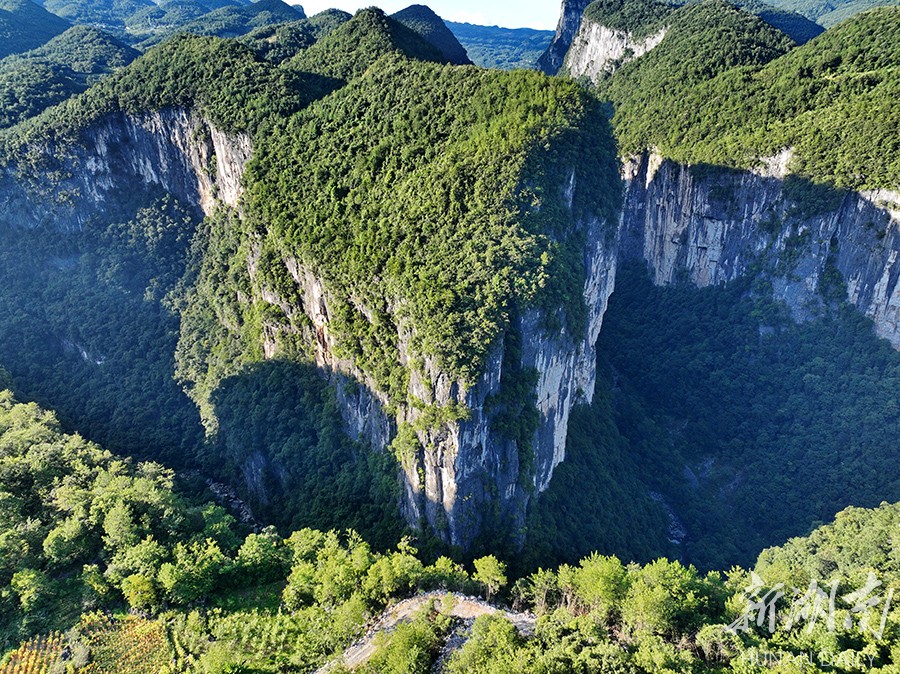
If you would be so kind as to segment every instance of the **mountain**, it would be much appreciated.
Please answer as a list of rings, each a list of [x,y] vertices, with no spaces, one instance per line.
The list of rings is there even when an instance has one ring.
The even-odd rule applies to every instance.
[[[268,23],[236,38],[178,34],[138,56],[97,30],[80,28],[6,63],[60,75],[87,89],[0,131],[0,511],[0,635],[2,668],[17,671],[290,671],[605,672],[833,671],[891,671],[898,666],[897,608],[886,604],[897,584],[896,526],[900,484],[895,466],[900,376],[900,169],[897,150],[900,9],[866,11],[801,45],[753,12],[716,0],[683,5],[605,0],[583,9],[565,47],[560,76],[455,65],[422,35],[376,9]],[[38,109],[47,87],[13,89]]]
[[[98,27],[113,34],[118,38],[144,49],[178,32],[188,32],[201,35],[240,36],[260,27],[303,19],[305,15],[300,7],[289,5],[281,0],[167,0],[106,0],[99,2],[83,0],[43,0],[42,4],[47,10],[74,23]]]
[[[85,76],[106,74],[127,65],[139,56],[138,52],[114,37],[97,29],[83,26],[76,26],[49,41],[40,47],[21,56],[22,58],[47,61],[68,68],[72,71]]]
[[[0,58],[30,50],[38,47],[63,32],[71,26],[65,21],[49,13],[29,0],[0,0]]]
[[[393,54],[417,60],[447,62],[442,53],[418,33],[386,15],[380,10],[373,8],[359,11],[353,18],[328,34],[309,48],[296,56],[290,63],[294,69],[346,80],[358,76],[381,57]]]
[[[77,328],[55,310],[23,316],[2,341],[27,392],[58,403],[63,414],[93,418],[99,436],[140,451],[118,406],[131,397],[149,412],[144,438],[153,437],[161,456],[176,457],[197,440],[197,408],[215,434],[191,452],[196,462],[208,455],[266,513],[294,499],[284,489],[309,474],[300,459],[310,438],[295,428],[295,366],[317,361],[330,375],[351,438],[376,447],[399,464],[403,512],[410,522],[426,521],[437,538],[467,547],[483,531],[515,532],[535,482],[545,485],[561,455],[568,415],[577,397],[590,395],[594,364],[591,345],[609,274],[605,230],[614,222],[619,175],[608,137],[584,134],[588,120],[606,124],[597,103],[573,84],[527,72],[505,73],[450,66],[422,37],[377,10],[365,10],[277,69],[234,41],[191,37],[172,39],[78,98],[6,133],[3,156],[36,179],[18,181],[15,169],[3,173],[4,226],[27,234],[30,227],[50,226],[60,237],[48,260],[30,262],[17,247],[9,256],[56,274],[57,264],[68,279],[82,258],[87,321]],[[160,190],[177,203],[157,253],[139,252],[156,240],[116,243],[121,226],[109,231],[110,243],[66,234],[107,230],[110,222],[132,223],[159,206]],[[40,306],[55,302],[51,284],[9,268],[8,303],[31,295]],[[256,444],[242,400],[270,377],[269,402],[253,406],[269,440]],[[188,248],[198,217],[241,202],[248,219],[223,211],[198,248]],[[467,473],[468,456],[481,451],[475,437],[506,458],[477,474]],[[139,358],[148,364],[128,379],[129,396],[111,397],[109,386]],[[49,336],[29,343],[34,357],[19,358],[22,331]],[[571,189],[575,151],[594,148]],[[543,421],[530,401],[532,385],[540,399],[555,401]],[[173,357],[178,379],[199,406],[190,411],[172,378]],[[248,257],[258,227],[268,230],[266,247]],[[131,312],[135,318],[107,336],[102,326]],[[61,199],[43,199],[43,176],[58,182],[51,189]],[[493,484],[502,484],[503,501],[488,507]],[[148,346],[137,351],[126,346],[128,333]],[[192,278],[181,290],[172,282],[190,269]],[[67,391],[78,377],[86,391],[73,397]],[[44,138],[61,144],[33,154]],[[234,279],[233,296],[218,279]],[[405,207],[416,208],[416,218],[402,216]]]
[[[675,17],[695,3],[673,3],[657,0],[597,0],[587,5],[578,0],[564,3],[560,26],[550,46],[539,61],[539,67],[549,74],[555,74],[566,66],[566,61],[586,61],[574,69],[579,76],[584,75],[594,80],[623,58],[630,59],[645,52],[657,44],[668,24],[670,14]],[[748,2],[734,2],[733,6],[755,15],[771,26],[785,33],[798,44],[803,44],[821,33],[823,28],[799,14],[781,9],[765,3],[752,0]]]
[[[128,18],[141,10],[152,7],[156,4],[150,0],[44,0],[40,3],[48,11],[74,24],[89,25],[116,32],[123,30]]]
[[[746,2],[735,2],[736,6],[760,17],[763,21],[787,34],[790,38],[800,45],[804,44],[824,32],[823,27],[799,13],[782,8],[756,0],[750,0]]]
[[[428,7],[423,5],[413,5],[392,15],[392,18],[419,34],[427,41],[437,48],[448,62],[458,65],[472,64],[465,50],[443,20]]]
[[[705,0],[675,9],[661,2],[601,0],[588,7],[583,22],[565,58],[564,70],[574,77],[587,77],[596,83],[625,65],[612,86],[623,86],[637,69],[649,75],[652,81],[641,85],[640,96],[652,97],[657,93],[653,85],[658,77],[677,86],[686,86],[738,66],[761,64],[787,52],[792,43],[785,35],[752,15],[724,2]]]
[[[445,22],[457,38],[475,64],[481,67],[506,69],[525,68],[535,68],[538,59],[548,47],[554,32],[529,29],[515,29],[481,26],[464,23]]]
[[[895,172],[893,154],[871,149],[888,146],[890,125],[834,124],[833,119],[890,120],[895,13],[885,9],[861,16],[801,47],[759,18],[723,2],[709,0],[670,10],[659,5],[595,6],[616,29],[661,36],[652,50],[610,67],[591,94],[564,78],[453,67],[421,36],[377,10],[325,17],[321,39],[295,21],[270,30],[309,40],[284,59],[260,59],[253,42],[183,36],[165,43],[78,97],[4,133],[3,203],[10,244],[5,314],[17,317],[0,342],[19,387],[133,453],[150,437],[160,456],[211,465],[258,509],[282,523],[302,516],[310,482],[324,481],[313,457],[344,452],[341,432],[296,410],[301,373],[317,367],[336,397],[325,405],[352,438],[395,463],[402,514],[442,544],[530,546],[528,531],[579,531],[585,537],[579,553],[604,540],[641,558],[668,551],[667,507],[690,526],[682,547],[706,567],[736,558],[806,526],[819,512],[843,508],[849,495],[830,492],[817,512],[798,505],[741,545],[729,544],[714,507],[641,478],[633,459],[664,423],[663,408],[629,360],[612,363],[632,380],[634,406],[650,408],[622,427],[607,399],[597,398],[595,418],[576,411],[608,383],[595,349],[619,265],[648,264],[654,284],[685,278],[702,287],[756,278],[798,320],[830,315],[838,295],[872,318],[878,335],[897,345],[890,279]],[[131,240],[157,208],[165,211],[167,237]],[[608,520],[584,503],[573,509],[553,485],[557,475],[567,494],[594,494]],[[698,470],[694,455],[673,451],[661,474]],[[578,465],[593,466],[602,492],[567,482]],[[139,432],[123,422],[125,400],[148,412]],[[550,533],[532,555],[534,562],[560,552]],[[29,227],[51,229],[42,246],[29,249]],[[339,480],[367,482],[359,460]],[[628,520],[642,522],[641,535],[621,540]],[[59,283],[79,312],[59,309]],[[598,457],[591,429],[601,427],[606,451]],[[588,511],[607,524],[588,527],[577,518]],[[393,470],[380,464],[371,469],[375,485]],[[887,451],[874,436],[867,450],[876,458]],[[748,531],[752,520],[735,520],[731,531]],[[876,490],[893,495],[886,471]],[[791,372],[806,374],[807,363],[790,363]],[[110,334],[108,315],[125,327]],[[773,450],[759,435],[758,455]],[[845,141],[822,142],[838,129]],[[716,456],[716,444],[693,443]]]
[[[691,28],[679,35],[670,31],[660,45],[645,56],[626,65],[603,85],[601,94],[615,103],[617,132],[624,154],[654,147],[676,160],[747,168],[784,150],[817,182],[855,189],[893,188],[897,184],[898,168],[889,153],[866,157],[853,149],[870,144],[874,147],[890,147],[889,130],[897,113],[892,103],[893,71],[899,55],[892,41],[900,36],[900,9],[882,8],[855,17],[802,47],[790,51],[771,33],[766,39],[772,47],[785,52],[783,56],[743,72],[726,67],[740,50],[736,45],[715,67],[704,59],[703,34]],[[671,125],[656,126],[654,122],[662,111],[675,107],[687,113]],[[772,49],[748,41],[744,49],[751,62],[766,53],[773,55]],[[765,135],[757,133],[763,121],[767,127]],[[690,5],[680,12],[692,12]]]
[[[100,77],[128,64],[138,56],[138,52],[97,29],[78,26],[71,28],[35,50],[0,60],[0,88],[3,92],[0,107],[0,127],[10,126],[74,95],[85,90]]]
[[[893,347],[900,346],[893,293],[898,174],[893,134],[899,21],[896,8],[866,12],[801,46],[755,14],[716,0],[673,8],[659,3],[606,1],[589,6],[565,58],[567,72],[596,82],[592,91],[566,77],[457,67],[421,35],[376,9],[265,26],[242,39],[176,36],[68,101],[3,132],[0,183],[5,252],[0,356],[25,396],[52,404],[68,422],[135,455],[153,445],[156,458],[214,472],[268,520],[287,526],[321,512],[314,485],[390,503],[433,545],[476,550],[523,549],[522,564],[568,561],[601,545],[646,560],[659,553],[679,554],[706,567],[727,566],[857,500],[872,506],[872,495],[900,498],[887,468],[889,405],[875,424],[858,410],[880,408],[864,372],[892,381]],[[780,497],[793,505],[774,516],[755,506],[725,519],[761,482],[754,476],[726,479],[752,463],[786,484],[793,462],[818,481],[824,464],[845,478],[864,464],[880,466],[867,488],[798,489]],[[678,320],[706,317],[702,295],[677,296],[678,315],[642,311],[668,302],[664,287],[677,281],[711,291],[708,304],[735,310],[701,325]],[[838,457],[848,431],[829,422],[835,409],[854,422],[857,457],[817,462],[812,446]],[[836,372],[820,370],[813,354],[851,352],[857,343],[867,357]],[[689,366],[692,377],[668,396],[654,382],[675,380]],[[373,530],[389,530],[380,511],[359,513]],[[692,413],[716,409],[719,436]],[[806,409],[801,430],[790,425],[789,406]],[[693,352],[696,336],[714,330],[700,357]]]

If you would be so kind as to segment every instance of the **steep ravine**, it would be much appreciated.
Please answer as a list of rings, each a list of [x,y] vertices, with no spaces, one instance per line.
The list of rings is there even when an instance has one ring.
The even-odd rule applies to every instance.
[[[890,193],[837,195],[786,176],[788,153],[755,172],[681,166],[648,153],[624,164],[626,194],[619,238],[610,233],[614,225],[591,215],[571,224],[584,230],[585,298],[590,314],[584,335],[547,330],[545,318],[535,309],[524,310],[513,326],[520,336],[519,368],[537,372],[535,398],[540,420],[529,447],[534,459],[521,466],[522,449],[496,429],[488,400],[499,392],[504,374],[504,340],[494,345],[481,376],[470,386],[453,379],[426,358],[422,369],[413,368],[407,394],[428,406],[392,405],[370,377],[336,354],[327,284],[296,260],[286,264],[299,292],[302,306],[290,306],[273,292],[263,290],[265,301],[282,306],[285,316],[304,314],[305,335],[319,367],[332,378],[349,433],[382,450],[402,431],[413,431],[418,450],[402,459],[406,494],[401,507],[410,524],[426,523],[446,542],[465,547],[495,526],[519,540],[529,502],[548,485],[556,466],[563,460],[570,412],[576,403],[592,399],[596,373],[595,345],[620,259],[645,259],[658,285],[685,278],[700,286],[718,284],[761,269],[771,278],[776,296],[787,301],[798,318],[811,317],[821,303],[823,282],[832,266],[845,278],[850,301],[874,320],[878,333],[900,349],[900,298],[897,294],[900,196]],[[144,190],[165,190],[207,214],[219,203],[239,209],[243,169],[252,152],[249,137],[224,135],[196,112],[170,109],[136,116],[111,114],[89,129],[61,160],[51,159],[48,148],[35,148],[37,170],[8,166],[0,176],[0,226],[23,228],[51,226],[63,231],[78,230]],[[269,360],[280,357],[278,334],[264,331],[261,350]],[[433,418],[434,409],[465,406],[467,418]],[[401,357],[411,361],[408,330],[397,320]],[[578,187],[573,174],[566,195],[570,204]],[[254,275],[251,255],[247,273]]]

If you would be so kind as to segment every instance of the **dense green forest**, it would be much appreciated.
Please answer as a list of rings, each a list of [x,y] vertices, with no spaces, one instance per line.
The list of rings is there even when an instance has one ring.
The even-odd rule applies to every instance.
[[[709,0],[674,9],[667,20],[671,28],[660,45],[643,57],[625,65],[598,86],[598,96],[611,102],[614,112],[613,121],[622,154],[654,148],[669,158],[688,163],[702,163],[747,168],[787,147],[794,152],[794,170],[816,182],[857,189],[896,186],[900,181],[900,164],[897,159],[897,101],[900,34],[900,9],[888,7],[861,14],[794,50],[782,34],[761,21],[716,0]]]
[[[438,48],[430,43],[415,31],[385,15],[381,10],[372,9],[360,12],[350,20],[325,36],[309,48],[298,53],[290,62],[290,67],[295,70],[315,73],[346,82],[361,75],[380,58],[390,55],[402,56],[408,59],[441,63],[446,61]]]
[[[790,11],[799,13],[826,27],[830,27],[859,13],[881,6],[899,4],[894,0],[772,0],[772,4]]]
[[[465,50],[454,35],[440,17],[435,14],[429,7],[422,5],[413,5],[392,15],[393,18],[417,33],[437,48],[448,62],[458,65],[471,64]]]
[[[445,556],[425,563],[407,538],[393,548],[375,551],[357,533],[300,529],[283,538],[271,528],[248,532],[224,509],[159,464],[124,460],[79,437],[63,433],[55,416],[32,404],[19,404],[8,390],[0,394],[0,617],[5,666],[11,671],[111,672],[116,670],[182,672],[310,672],[345,649],[386,605],[423,590],[479,592],[535,612],[534,630],[521,634],[503,614],[485,615],[465,624],[449,616],[456,598],[442,594],[375,640],[370,656],[354,672],[429,673],[451,632],[459,644],[444,657],[444,672],[627,672],[636,674],[773,671],[788,672],[895,671],[898,610],[888,595],[900,584],[900,569],[893,541],[900,517],[900,506],[848,510],[809,536],[763,552],[752,574],[742,569],[702,574],[692,566],[660,559],[641,567],[595,553],[574,564],[510,579],[503,563],[491,555],[474,561],[471,573]],[[809,604],[814,589],[840,586],[832,604]],[[15,642],[49,630],[61,630],[14,648]]]
[[[553,31],[528,29],[512,29],[493,26],[481,26],[465,23],[445,22],[465,49],[470,59],[478,66],[488,68],[513,69],[520,68],[535,69],[537,60],[549,45],[553,37]]]
[[[11,126],[75,95],[84,91],[101,77],[128,64],[138,56],[137,52],[97,29],[82,27],[73,27],[34,50],[0,59],[0,128]]]
[[[60,34],[71,26],[66,21],[44,10],[28,0],[0,0],[0,58],[34,49]]]
[[[584,17],[589,21],[642,38],[658,32],[671,23],[668,19],[670,15],[686,3],[671,3],[659,0],[595,0],[585,10]],[[790,37],[796,44],[803,44],[822,33],[824,29],[814,22],[799,14],[781,9],[758,0],[741,0],[730,4],[743,11],[757,16],[770,26],[779,30]],[[684,24],[680,24],[676,13],[674,24],[677,30],[685,30]]]
[[[263,250],[293,251],[341,295],[358,303],[341,308],[336,325],[346,351],[393,396],[404,389],[395,343],[397,332],[383,305],[385,298],[397,294],[409,303],[407,316],[417,340],[413,347],[420,356],[435,356],[446,372],[471,380],[479,371],[487,349],[505,328],[510,301],[566,307],[568,320],[582,320],[581,272],[551,273],[556,266],[579,263],[564,256],[565,238],[579,235],[554,228],[564,167],[572,165],[575,152],[587,146],[595,148],[576,207],[582,212],[590,204],[612,222],[617,191],[611,149],[601,136],[578,130],[589,120],[604,124],[597,105],[571,84],[521,72],[511,75],[464,68],[445,68],[385,60],[358,80],[289,121],[286,134],[295,142],[261,148],[249,172],[248,193],[256,206],[247,219],[266,223],[268,234]],[[526,194],[518,193],[524,174],[542,181]],[[382,314],[374,324],[362,314],[365,306]],[[533,147],[538,138],[554,150],[545,154]],[[288,164],[297,168],[292,173],[272,169]],[[526,199],[545,208],[527,210]],[[358,119],[358,125],[347,129],[346,119]],[[353,155],[343,150],[353,142]]]
[[[787,34],[790,38],[800,45],[804,44],[824,32],[823,27],[799,13],[778,7],[759,0],[741,0],[734,5],[760,17],[763,21]]]
[[[151,0],[43,0],[39,3],[47,10],[73,24],[96,27],[109,32],[130,44],[146,48],[180,32],[221,37],[237,37],[260,27],[303,19],[305,15],[299,6],[291,6],[281,0],[260,0],[254,3],[247,0],[179,0],[164,2],[155,2]]]
[[[304,671],[358,634],[367,616],[393,596],[420,586],[469,587],[468,575],[444,558],[427,568],[413,556],[406,541],[394,553],[378,554],[355,533],[338,534],[300,528],[285,540],[271,528],[252,533],[242,529],[222,507],[186,493],[198,490],[189,482],[176,489],[175,473],[157,463],[137,463],[117,457],[80,437],[63,433],[55,416],[31,404],[18,404],[9,391],[0,393],[0,569],[0,642],[4,651],[20,639],[47,629],[65,629],[77,623],[81,611],[127,606],[153,614],[165,610],[188,611],[201,605],[206,630],[233,629],[244,621],[257,630],[285,622],[300,648],[282,648],[272,666],[288,658],[293,671]],[[244,643],[260,652],[250,654],[264,661],[270,656],[262,643]],[[239,661],[241,653],[233,650],[228,656]],[[278,611],[279,596],[287,612]]]
[[[310,18],[298,21],[276,24],[255,29],[242,38],[243,42],[249,46],[260,56],[269,62],[280,63],[292,57],[321,39],[351,19],[351,14],[338,10],[326,10]]]
[[[326,527],[339,523],[369,531],[373,540],[396,540],[401,528],[396,518],[396,469],[387,455],[370,453],[344,436],[333,393],[304,359],[240,371],[238,358],[222,376],[231,377],[214,390],[218,433],[205,438],[196,407],[176,383],[174,356],[180,333],[191,334],[191,320],[203,320],[195,310],[181,326],[185,295],[207,250],[214,261],[218,250],[227,251],[229,230],[214,218],[199,228],[195,212],[168,199],[138,191],[103,216],[109,222],[88,222],[81,232],[44,231],[35,246],[34,232],[11,230],[4,241],[1,301],[4,306],[0,353],[25,395],[54,405],[67,425],[136,456],[169,460],[181,467],[201,468],[227,482],[242,483],[250,480],[240,472],[252,464],[265,488],[247,493],[260,515],[285,526],[301,523]],[[255,129],[289,114],[325,91],[318,78],[291,71],[279,72],[255,60],[251,50],[232,41],[185,36],[147,54],[133,68],[112,75],[87,93],[8,133],[9,147],[19,148],[31,138],[75,138],[78,132],[111,109],[137,110],[176,104],[197,104],[224,129]],[[19,151],[5,153],[7,162]]]
[[[74,24],[102,26],[112,29],[123,30],[127,19],[135,13],[155,4],[150,0],[42,0],[41,4],[48,10]]]
[[[177,33],[224,37],[240,37],[258,28],[306,19],[302,8],[289,5],[281,0],[260,0],[251,4],[221,7],[205,13],[184,12],[184,6],[178,4],[156,7],[137,13],[128,19],[128,34],[130,39],[138,43],[141,48],[145,49]]]

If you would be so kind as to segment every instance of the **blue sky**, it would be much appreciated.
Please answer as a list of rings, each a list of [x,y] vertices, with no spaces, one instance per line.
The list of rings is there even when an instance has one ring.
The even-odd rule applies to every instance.
[[[352,13],[361,8],[376,5],[391,14],[412,4],[426,4],[446,20],[509,27],[526,27],[552,30],[555,29],[560,10],[560,0],[383,0],[357,1],[353,0],[288,0],[290,3],[302,5],[309,16],[325,9],[335,7]]]

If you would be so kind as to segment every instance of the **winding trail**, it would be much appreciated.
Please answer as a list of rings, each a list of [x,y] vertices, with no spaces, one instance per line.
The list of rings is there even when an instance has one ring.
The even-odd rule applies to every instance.
[[[471,620],[484,615],[499,615],[510,621],[521,634],[528,636],[534,633],[535,619],[534,615],[523,613],[514,613],[500,609],[478,598],[453,593],[437,591],[421,594],[388,607],[368,629],[364,637],[348,648],[339,656],[317,670],[314,674],[327,674],[340,664],[352,669],[361,665],[368,661],[376,651],[376,642],[379,635],[392,632],[400,624],[412,621],[415,615],[431,601],[435,601],[435,608],[444,615],[465,620]],[[451,605],[448,598],[452,599]]]

